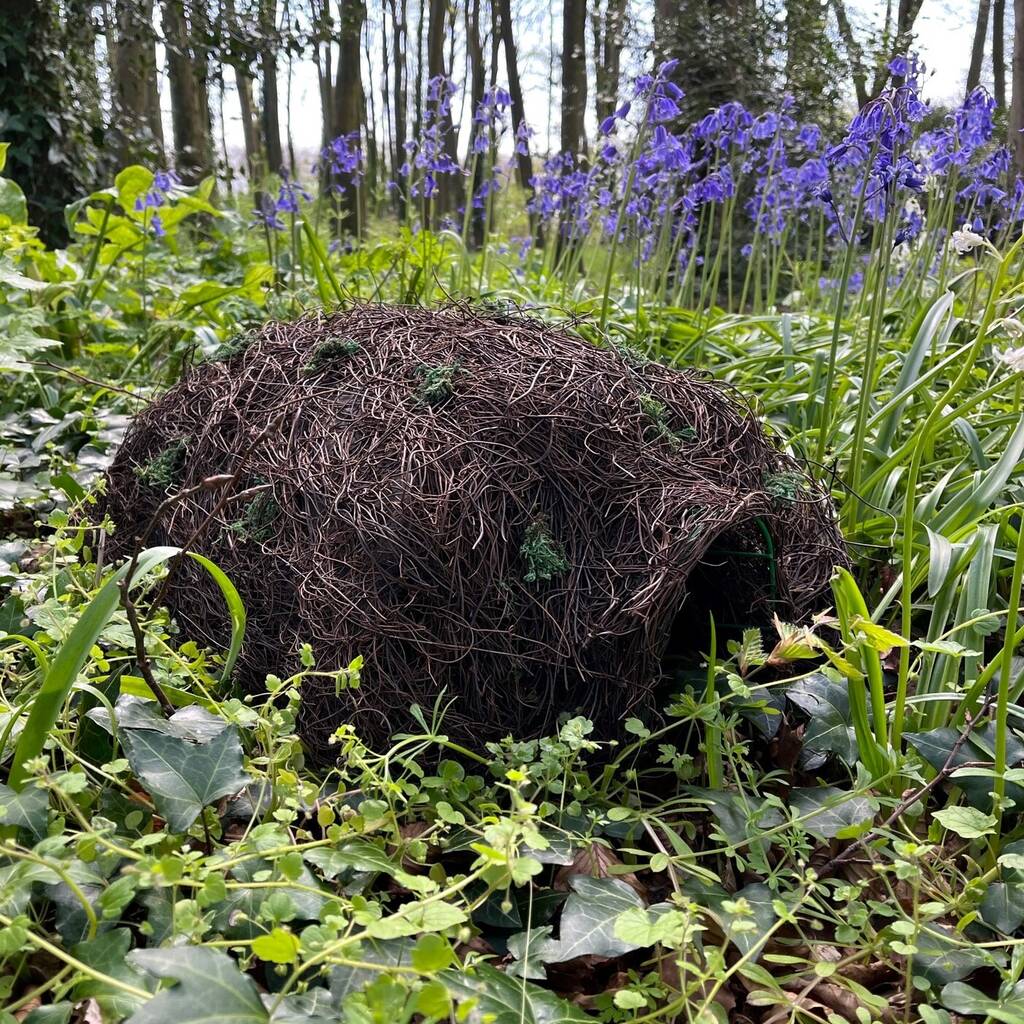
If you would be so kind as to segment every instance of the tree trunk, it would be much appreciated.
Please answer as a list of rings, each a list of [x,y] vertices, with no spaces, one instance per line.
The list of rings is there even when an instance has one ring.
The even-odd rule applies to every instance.
[[[594,48],[595,86],[594,106],[598,124],[611,115],[618,105],[620,82],[621,53],[623,48],[627,0],[604,0],[604,11],[600,10],[600,0],[595,0],[591,18]]]
[[[175,165],[185,183],[194,184],[211,173],[213,164],[209,111],[206,104],[205,69],[199,68],[190,44],[191,28],[188,22],[183,0],[164,0],[162,13],[163,29],[166,45],[174,135]]]
[[[429,0],[429,33],[427,43],[427,79],[434,79],[440,76],[448,77],[449,73],[445,63],[445,44],[447,37],[447,0]],[[461,176],[443,174],[438,177],[438,188],[433,207],[438,223],[442,217],[451,213],[461,205],[463,192]],[[454,164],[458,164],[458,140],[456,130],[450,110],[442,113],[438,118],[445,152]]]
[[[480,194],[488,170],[484,154],[474,155],[474,145],[478,134],[488,130],[485,126],[478,124],[475,119],[476,110],[482,102],[486,87],[486,72],[483,43],[480,28],[480,14],[481,0],[468,0],[466,7],[466,45],[469,67],[471,122],[468,150],[473,170],[473,175],[468,203],[473,204],[476,196]],[[481,248],[485,241],[486,221],[485,205],[482,209],[473,205],[471,214],[472,242],[476,248]],[[487,139],[488,147],[492,140]]]
[[[991,0],[979,0],[977,18],[969,68],[967,73],[966,92],[970,93],[980,84],[991,4]]]
[[[158,89],[155,35],[153,28],[153,0],[116,0],[114,8],[113,45],[109,47],[111,55],[111,88],[112,112],[111,123],[116,133],[115,140],[118,161],[122,166],[141,161],[164,163],[164,139]]]
[[[246,158],[246,169],[250,187],[259,187],[263,176],[263,166],[259,114],[254,99],[253,78],[248,66],[246,41],[242,35],[242,29],[239,23],[234,0],[224,0],[225,27],[227,39],[226,55],[234,73],[240,109]]]
[[[280,117],[278,92],[276,32],[277,28],[277,0],[261,0],[260,7],[262,46],[260,54],[260,68],[263,102],[261,124],[268,171],[273,174],[281,174],[285,168],[281,140]]]
[[[1012,62],[1012,93],[1009,124],[1009,144],[1014,156],[1015,167],[1018,174],[1024,175],[1024,103],[1024,0],[1014,0],[1014,38]]]
[[[913,40],[913,29],[924,0],[900,0],[898,9],[896,29],[890,49],[881,54],[877,64],[870,94],[872,98],[879,96],[889,77],[888,64],[893,58],[910,50]]]
[[[407,0],[389,0],[392,26],[393,72],[394,148],[392,173],[396,181],[399,179],[399,170],[406,161],[407,121],[407,86],[408,76],[407,53],[408,38],[407,29]],[[399,217],[404,221],[406,210],[406,193],[402,187],[396,190]]]
[[[505,58],[511,104],[512,121],[517,140],[516,153],[516,165],[520,185],[526,194],[532,197],[533,187],[531,180],[533,176],[533,170],[526,125],[524,99],[518,67],[517,52],[514,36],[510,5],[510,0],[496,0],[498,20]],[[535,237],[537,229],[534,216],[530,215]]]
[[[832,0],[832,8],[835,14],[840,36],[845,47],[857,98],[858,107],[863,107],[868,102],[869,98],[863,48],[856,38],[847,14],[843,0]]]
[[[826,31],[827,13],[825,0],[789,0],[786,6],[786,38],[785,91],[794,98],[796,108],[802,118],[820,123],[830,119],[841,101],[834,85],[836,57]]]
[[[1004,110],[1006,106],[1006,75],[1004,42],[1005,20],[1005,0],[994,0],[993,7],[992,36],[992,58],[994,85],[994,97],[999,108]]]
[[[586,0],[563,0],[563,30],[561,63],[562,79],[560,148],[563,153],[570,153],[577,157],[584,156],[586,147],[585,118],[587,91],[586,56]]]
[[[364,99],[361,75],[361,38],[366,9],[363,0],[341,0],[339,10],[339,56],[333,103],[334,122],[331,136],[351,136],[356,146],[361,144],[364,115]],[[363,191],[349,174],[333,177],[332,182],[343,190],[339,197],[339,212],[334,226],[338,234],[359,235],[365,228],[365,204]]]

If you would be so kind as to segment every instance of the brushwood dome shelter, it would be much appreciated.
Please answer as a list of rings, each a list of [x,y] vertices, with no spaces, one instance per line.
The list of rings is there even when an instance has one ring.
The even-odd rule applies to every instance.
[[[302,643],[312,644],[318,669],[341,669],[359,654],[365,659],[359,688],[339,690],[328,678],[303,681],[299,729],[312,756],[330,758],[329,737],[344,722],[375,743],[410,725],[409,705],[433,706],[442,692],[451,700],[443,732],[473,746],[511,734],[519,738],[552,732],[562,712],[584,714],[602,737],[616,735],[627,717],[656,717],[665,659],[705,644],[710,615],[720,627],[767,624],[773,615],[795,620],[813,610],[845,555],[829,499],[765,431],[734,391],[700,372],[670,368],[527,316],[453,305],[441,308],[369,305],[264,326],[193,370],[137,416],[109,471],[105,509],[115,523],[114,554],[127,555],[160,511],[146,542],[187,546],[212,558],[237,586],[247,607],[248,625],[237,673],[243,687],[262,691],[266,675],[295,672]],[[187,637],[222,646],[229,626],[219,591],[207,575],[183,558],[167,584],[168,603]],[[235,475],[234,496],[197,484],[218,474]]]

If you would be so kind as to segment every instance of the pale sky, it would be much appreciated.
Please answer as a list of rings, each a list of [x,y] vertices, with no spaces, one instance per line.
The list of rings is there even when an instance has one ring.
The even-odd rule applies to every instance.
[[[924,85],[925,98],[938,103],[956,102],[962,95],[969,60],[977,5],[976,0],[925,0],[917,22],[917,49],[929,70]],[[549,0],[524,0],[515,7],[520,13],[521,30],[517,34],[528,121],[537,133],[542,147],[549,132],[557,139],[557,90],[554,94],[556,109],[549,111],[549,80],[553,74],[556,87],[559,73],[557,47],[552,53],[551,36],[560,45],[560,5]],[[291,70],[291,130],[300,169],[310,161],[319,142],[321,129],[320,106],[315,69],[310,58],[294,63]],[[233,162],[240,159],[243,144],[239,113],[232,75],[225,75],[224,134]],[[630,0],[638,31],[629,34],[634,48],[624,59],[624,66],[633,70],[650,44],[643,31],[651,22],[644,12],[650,0]],[[863,29],[884,17],[885,0],[849,0],[851,15]],[[364,81],[371,74],[376,86],[377,117],[380,121],[380,49],[372,27],[369,48],[372,65],[369,73],[364,53]],[[289,80],[287,64],[281,62],[279,86],[283,135],[287,132],[286,115]],[[1008,62],[1013,38],[1012,7],[1010,3],[1005,36]],[[167,139],[171,138],[166,82],[162,82]],[[986,66],[982,81],[991,88],[991,68]],[[212,95],[216,118],[219,99]],[[456,67],[460,68],[464,57],[456,55]],[[414,25],[411,30],[410,49],[414,47]],[[504,85],[504,71],[498,78]]]

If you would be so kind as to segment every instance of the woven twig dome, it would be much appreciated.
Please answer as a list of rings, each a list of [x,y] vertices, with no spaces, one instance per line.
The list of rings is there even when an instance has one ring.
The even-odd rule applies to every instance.
[[[232,579],[246,601],[249,623],[239,671],[247,688],[294,669],[300,643],[311,642],[320,668],[342,668],[360,653],[366,660],[360,689],[337,692],[332,685],[304,687],[301,730],[313,755],[327,756],[329,735],[345,721],[375,742],[408,725],[411,703],[432,706],[442,688],[454,699],[444,731],[473,745],[509,734],[524,737],[551,731],[560,712],[577,711],[593,719],[598,732],[613,735],[627,716],[652,716],[663,657],[709,614],[743,623],[801,617],[822,597],[834,565],[846,561],[830,503],[791,458],[781,452],[731,390],[698,372],[676,370],[585,341],[569,331],[518,315],[494,315],[459,305],[438,309],[365,305],[334,315],[266,325],[220,360],[201,364],[136,418],[110,470],[106,503],[120,554],[129,551],[166,496],[243,466],[235,490],[264,489],[215,511],[222,493],[204,489],[171,506],[149,541],[189,546],[210,556]],[[182,562],[167,593],[186,635],[222,644],[227,626],[219,595],[209,580]]]

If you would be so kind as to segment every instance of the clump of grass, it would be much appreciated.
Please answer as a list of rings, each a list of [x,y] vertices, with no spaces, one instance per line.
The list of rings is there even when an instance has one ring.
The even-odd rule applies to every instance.
[[[270,539],[274,531],[274,525],[280,513],[280,508],[271,491],[267,490],[259,493],[247,504],[239,519],[229,524],[227,529],[238,536],[241,540],[262,543]]]
[[[792,471],[784,471],[776,473],[766,474],[764,481],[764,490],[777,499],[791,502],[797,500],[805,489],[805,482],[799,473]]]
[[[543,519],[536,519],[528,527],[519,552],[527,564],[527,572],[523,575],[524,582],[533,583],[540,581],[547,582],[568,569],[568,564],[561,546],[552,535],[547,522]]]
[[[645,429],[645,437],[651,440],[665,439],[675,448],[679,448],[687,442],[692,441],[696,438],[696,432],[690,425],[674,430],[669,424],[669,411],[663,402],[650,393],[643,393],[639,396],[640,410],[652,423]]]
[[[324,369],[334,361],[350,358],[358,352],[360,347],[358,342],[351,338],[336,336],[331,336],[316,346],[309,361],[304,366],[303,373],[308,375]]]
[[[435,366],[421,366],[418,371],[421,380],[418,390],[418,395],[421,401],[430,405],[438,405],[450,398],[453,392],[455,376],[462,370],[457,360],[452,362]]]
[[[184,467],[187,449],[186,439],[182,438],[172,443],[160,452],[147,465],[135,467],[134,472],[141,482],[148,486],[163,490],[168,490],[180,481]]]

